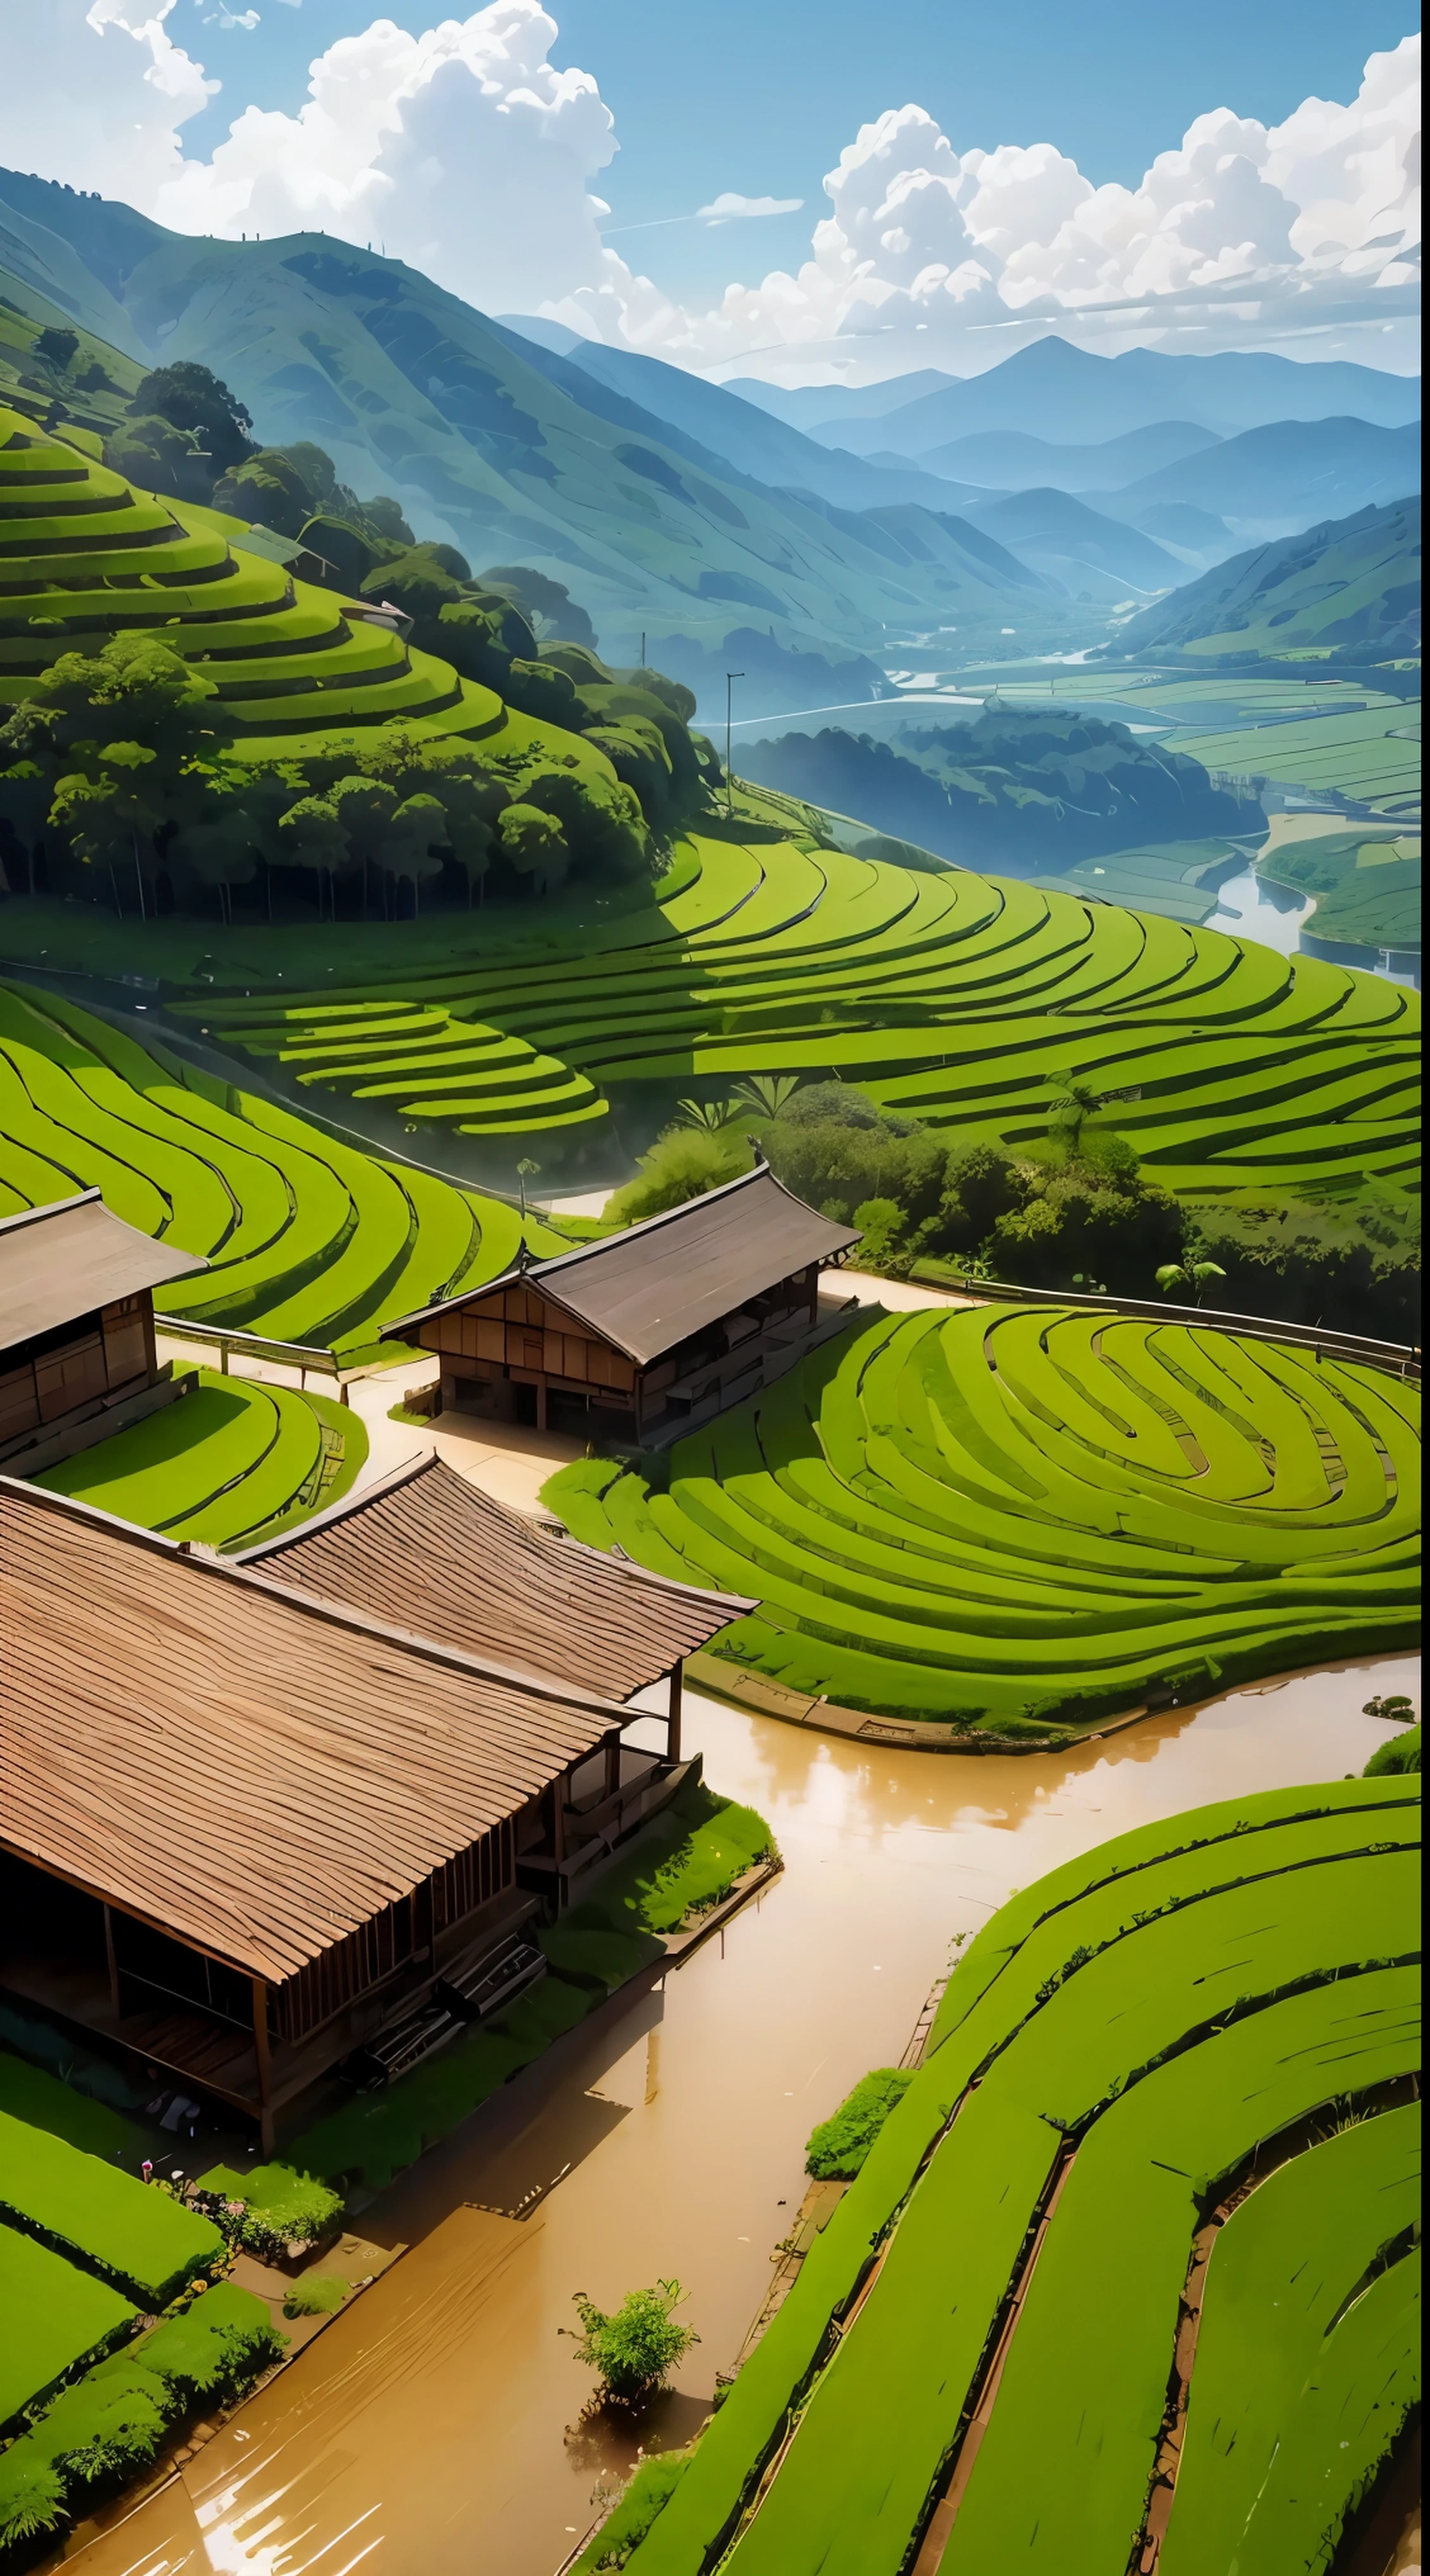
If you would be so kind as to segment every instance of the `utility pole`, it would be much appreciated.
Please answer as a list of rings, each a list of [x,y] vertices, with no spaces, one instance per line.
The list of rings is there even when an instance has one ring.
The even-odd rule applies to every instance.
[[[727,780],[727,818],[733,817],[733,781],[731,765],[731,749],[733,684],[736,679],[741,679],[746,675],[742,672],[727,672],[726,776]]]
[[[647,667],[646,630],[643,630],[641,636],[640,659],[640,666],[642,670]]]

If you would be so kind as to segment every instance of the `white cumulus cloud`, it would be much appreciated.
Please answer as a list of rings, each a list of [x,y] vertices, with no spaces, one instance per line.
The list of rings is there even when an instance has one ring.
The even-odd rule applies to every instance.
[[[413,35],[384,18],[328,47],[311,65],[307,97],[294,114],[245,107],[209,155],[184,151],[183,129],[218,88],[167,30],[175,0],[45,0],[30,12],[25,75],[0,90],[0,160],[125,199],[178,230],[230,236],[320,228],[350,241],[379,243],[485,310],[538,310],[616,345],[647,349],[699,369],[754,371],[784,381],[879,378],[918,365],[973,371],[1048,329],[1108,352],[1136,344],[1191,350],[1276,345],[1305,356],[1343,351],[1410,366],[1418,238],[1418,38],[1370,58],[1357,96],[1345,103],[1308,98],[1278,127],[1219,108],[1195,118],[1177,149],[1158,156],[1136,186],[1095,185],[1050,141],[961,149],[921,105],[888,110],[863,127],[823,183],[828,204],[800,267],[729,285],[718,301],[682,304],[602,242],[600,179],[617,149],[612,117],[591,74],[551,63],[558,25],[539,0],[501,0]],[[801,201],[722,192],[697,213],[708,227],[797,212]]]
[[[1348,105],[1309,99],[1276,128],[1221,108],[1194,119],[1179,149],[1157,156],[1137,187],[1094,185],[1051,143],[960,151],[921,106],[888,111],[862,129],[824,182],[831,212],[814,228],[810,257],[795,274],[775,270],[756,285],[732,284],[715,307],[681,310],[608,254],[604,278],[547,308],[604,337],[708,367],[730,363],[792,383],[819,374],[859,381],[929,364],[976,370],[1039,330],[1053,329],[1109,353],[1136,344],[1188,350],[1280,345],[1303,355],[1332,340],[1375,362],[1413,364],[1419,222],[1418,37],[1370,58],[1359,93]]]
[[[727,191],[721,193],[709,204],[697,209],[698,216],[713,228],[728,221],[777,216],[802,210],[804,200],[800,198],[778,198],[768,195],[753,197]]]

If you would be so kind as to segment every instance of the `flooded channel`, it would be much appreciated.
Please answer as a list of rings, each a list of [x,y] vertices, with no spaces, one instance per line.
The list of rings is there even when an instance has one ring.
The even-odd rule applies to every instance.
[[[92,2576],[552,2576],[593,2520],[598,2482],[620,2465],[573,2427],[590,2383],[557,2328],[574,2322],[574,2291],[611,2306],[630,2288],[676,2274],[700,2337],[650,2437],[659,2448],[685,2439],[705,2415],[717,2371],[730,2369],[768,2284],[771,2251],[798,2209],[806,2135],[869,2066],[897,2062],[955,1935],[974,1932],[1011,1891],[1100,1840],[1177,1810],[1241,1791],[1357,1773],[1387,1731],[1360,1711],[1372,1692],[1419,1689],[1410,1658],[1328,1671],[1161,1716],[1058,1757],[972,1759],[868,1750],[688,1696],[688,1728],[713,1786],[756,1805],[773,1823],[786,1864],[783,1876],[658,1986],[617,1998],[361,2213],[364,2235],[412,2249],[203,2449],[143,2511],[65,2561]]]

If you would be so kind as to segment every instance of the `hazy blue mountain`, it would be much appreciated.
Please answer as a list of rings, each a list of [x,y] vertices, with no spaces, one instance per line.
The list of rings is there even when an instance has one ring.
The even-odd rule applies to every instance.
[[[976,651],[1041,600],[1048,612],[1041,641],[1075,640],[1059,592],[980,530],[909,500],[872,510],[767,486],[569,361],[496,325],[410,268],[313,234],[242,244],[170,233],[129,209],[14,174],[0,174],[0,217],[20,242],[30,280],[67,312],[84,303],[144,361],[194,358],[212,367],[247,403],[264,442],[316,441],[352,488],[390,492],[425,536],[450,540],[475,564],[524,562],[563,582],[593,617],[606,652],[621,662],[674,636],[718,657],[728,630],[758,621],[776,645],[846,661],[892,638],[953,624]]]
[[[1380,506],[1420,487],[1419,426],[1384,427],[1353,418],[1329,418],[1316,421],[1287,420],[1250,430],[1135,481],[1105,501],[1110,515],[1134,517],[1141,526],[1145,509],[1171,504],[1189,505],[1227,520],[1242,534],[1285,535],[1315,520],[1347,516],[1369,506]]]
[[[502,316],[502,328],[571,365],[607,389],[640,405],[647,414],[697,440],[706,454],[719,457],[768,487],[811,491],[843,507],[869,508],[909,501],[945,511],[982,496],[976,476],[967,484],[894,458],[891,471],[840,450],[832,450],[730,391],[682,368],[638,352],[614,349],[540,317]],[[1131,471],[1147,471],[1168,458],[1151,455]]]
[[[1138,528],[1103,515],[1076,496],[1052,487],[1008,494],[982,503],[967,514],[971,521],[1076,597],[1109,602],[1124,599],[1129,589],[1151,595],[1179,586],[1186,566]]]
[[[1238,541],[1220,517],[1185,503],[1163,503],[1139,507],[1132,523],[1174,553],[1182,556],[1196,569],[1210,568],[1238,551]]]
[[[939,370],[925,369],[866,386],[850,387],[833,386],[786,388],[766,383],[756,378],[730,378],[724,388],[794,426],[807,430],[811,422],[837,412],[850,419],[874,420],[922,396],[959,384],[964,380]]]
[[[918,463],[951,441],[984,432],[1018,431],[1043,436],[1055,425],[1059,444],[1097,443],[1161,421],[1188,422],[1227,436],[1275,421],[1349,415],[1388,427],[1419,419],[1420,381],[1342,362],[1299,363],[1268,353],[1228,352],[1186,357],[1136,349],[1109,360],[1051,336],[1024,348],[982,375],[917,394],[898,407],[865,414],[847,395],[814,389],[786,414],[813,437],[863,453],[892,450]]]
[[[1117,649],[1132,656],[1189,650],[1206,656],[1275,656],[1290,650],[1327,647],[1362,660],[1391,660],[1420,652],[1420,500],[1413,495],[1382,509],[1373,508],[1240,553],[1136,617],[1123,630]]]
[[[924,461],[929,470],[1008,492],[1046,486],[1076,493],[1114,491],[1217,443],[1217,433],[1189,422],[1158,422],[1091,445],[1059,446],[1050,440],[1015,431],[989,431],[953,441],[930,452]],[[883,450],[877,462],[891,455]]]

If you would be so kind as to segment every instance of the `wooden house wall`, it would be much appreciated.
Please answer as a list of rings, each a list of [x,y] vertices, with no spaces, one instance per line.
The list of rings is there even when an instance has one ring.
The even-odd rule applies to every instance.
[[[450,1358],[626,1393],[634,1389],[636,1372],[632,1361],[601,1338],[574,1325],[573,1320],[533,1290],[512,1286],[460,1304],[450,1312],[428,1318],[418,1329],[421,1344]]]
[[[515,1884],[516,1844],[515,1819],[505,1819],[417,1887],[320,1955],[269,1995],[274,2037],[286,2042],[303,2038],[402,1968],[419,1950]]]
[[[70,1413],[156,1371],[151,1293],[142,1291],[79,1319],[59,1332],[42,1336],[18,1358],[14,1352],[6,1355],[9,1364],[0,1366],[0,1445],[63,1420]]]

